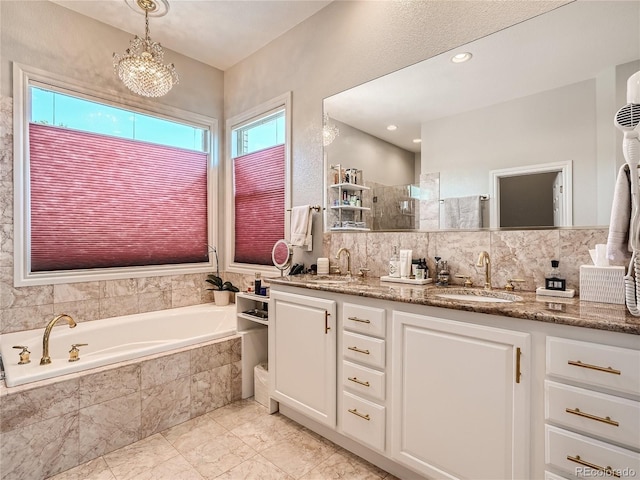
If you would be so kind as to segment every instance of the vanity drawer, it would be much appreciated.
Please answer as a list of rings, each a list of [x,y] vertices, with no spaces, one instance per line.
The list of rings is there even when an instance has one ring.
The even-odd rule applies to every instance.
[[[546,420],[586,433],[591,434],[621,443],[633,448],[640,448],[640,434],[638,430],[640,426],[640,402],[630,400],[549,381],[545,381],[545,416]]]
[[[368,396],[376,400],[384,401],[385,397],[385,374],[381,372],[345,361],[343,363],[342,375],[343,386],[360,394]]]
[[[546,425],[545,459],[546,463],[578,477],[583,478],[587,476],[596,477],[617,478],[613,475],[607,475],[602,472],[609,469],[621,477],[630,476],[624,472],[640,472],[640,455],[634,452],[551,426]]]
[[[547,374],[597,386],[604,387],[622,392],[640,394],[640,351],[592,343],[577,341],[554,337],[547,337],[547,355],[546,366]]]
[[[350,359],[368,365],[379,368],[384,368],[385,364],[385,341],[380,339],[349,332],[343,332],[343,355],[345,359]]]
[[[365,334],[384,338],[386,325],[385,322],[385,310],[383,309],[369,307],[360,305],[345,303],[343,307],[343,325],[344,329]]]
[[[385,445],[385,407],[376,404],[351,394],[347,392],[343,392],[342,411],[342,425],[343,433],[356,439],[360,442],[380,451],[384,451]]]

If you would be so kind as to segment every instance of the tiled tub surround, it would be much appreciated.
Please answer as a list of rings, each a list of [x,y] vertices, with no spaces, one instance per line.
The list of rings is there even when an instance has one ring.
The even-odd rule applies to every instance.
[[[50,363],[43,366],[38,361],[43,355],[43,337],[45,329],[9,333],[0,335],[0,353],[3,359],[6,386],[10,387],[121,362],[234,335],[237,329],[235,305],[219,306],[213,303],[110,318],[82,323],[70,329],[65,321],[51,331],[48,340]],[[32,362],[20,365],[15,345],[25,346],[30,350]],[[71,363],[69,350],[74,343],[80,346],[79,359]]]
[[[640,318],[629,314],[624,305],[619,305],[582,301],[578,298],[567,299],[563,298],[538,296],[533,292],[520,291],[510,292],[520,297],[512,303],[474,302],[463,300],[453,300],[437,296],[453,291],[457,293],[465,288],[458,287],[416,286],[396,283],[382,282],[377,278],[355,278],[347,283],[329,284],[325,283],[319,284],[314,282],[315,277],[308,275],[295,276],[271,279],[272,283],[357,296],[454,309],[537,321],[640,335]],[[499,296],[506,292],[496,289],[491,292],[485,292],[482,288],[475,287],[466,291],[480,295]]]
[[[241,338],[234,336],[153,356],[12,388],[0,387],[0,480],[45,478],[157,433],[237,400],[241,398]]]

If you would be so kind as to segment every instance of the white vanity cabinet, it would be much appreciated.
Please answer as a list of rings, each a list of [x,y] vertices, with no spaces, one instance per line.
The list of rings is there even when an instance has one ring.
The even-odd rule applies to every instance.
[[[529,384],[531,380],[529,334],[496,328],[395,311],[393,315],[392,372],[392,454],[394,459],[431,478],[509,479],[514,478],[528,478],[529,438]]]
[[[336,301],[272,290],[269,306],[269,346],[270,396],[322,424],[332,427],[336,426]]]
[[[640,471],[640,378],[640,351],[595,343],[548,336],[546,344],[546,373],[548,377],[545,382],[545,460],[547,467],[580,477],[591,477],[602,476],[611,478],[637,475]]]

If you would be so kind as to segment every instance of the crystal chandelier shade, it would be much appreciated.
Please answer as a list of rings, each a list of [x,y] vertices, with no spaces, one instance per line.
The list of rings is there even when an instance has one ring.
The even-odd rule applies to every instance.
[[[329,123],[329,118],[327,114],[323,114],[323,125],[322,134],[323,146],[327,146],[331,144],[339,134],[339,130],[337,126]]]
[[[164,64],[164,52],[160,44],[152,41],[149,35],[149,11],[155,10],[156,6],[154,2],[149,0],[137,0],[138,5],[145,13],[145,38],[134,37],[124,55],[114,53],[113,58],[114,71],[120,79],[132,92],[145,97],[160,97],[168,93],[179,80],[177,73],[173,64]]]

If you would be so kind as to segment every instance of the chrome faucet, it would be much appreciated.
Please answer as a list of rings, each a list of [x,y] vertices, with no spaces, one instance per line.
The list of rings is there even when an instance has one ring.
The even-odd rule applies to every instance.
[[[40,361],[40,365],[45,365],[51,363],[51,359],[49,355],[49,339],[51,330],[56,323],[61,319],[65,319],[69,325],[70,328],[74,328],[76,326],[76,322],[67,314],[60,314],[51,320],[47,325],[44,332],[43,339],[43,355]]]
[[[491,278],[490,261],[490,257],[488,252],[482,251],[478,257],[477,266],[481,268],[484,264],[485,270],[485,282],[484,287],[487,291],[491,289]]]
[[[345,252],[347,257],[347,271],[346,275],[351,277],[351,267],[350,252],[347,248],[343,247],[338,250],[338,251],[335,258],[339,261],[340,260],[340,256],[342,252]]]

